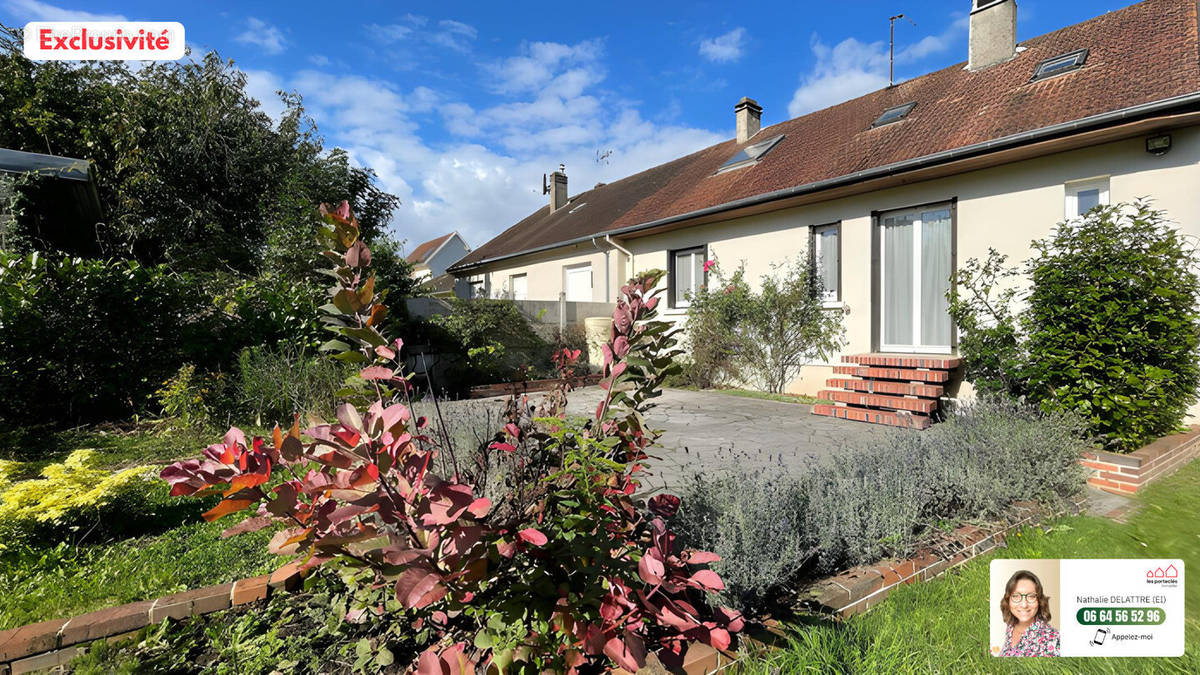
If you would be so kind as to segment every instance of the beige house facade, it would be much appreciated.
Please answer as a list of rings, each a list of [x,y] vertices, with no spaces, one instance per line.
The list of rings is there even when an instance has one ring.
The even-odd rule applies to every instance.
[[[801,118],[760,130],[761,107],[745,98],[735,110],[738,138],[612,185],[632,204],[624,211],[602,187],[560,201],[558,208],[535,214],[450,268],[451,273],[483,285],[492,296],[503,297],[519,284],[528,299],[611,302],[623,282],[638,271],[668,269],[666,318],[686,323],[686,291],[706,282],[702,262],[717,259],[726,273],[741,265],[752,283],[777,265],[800,258],[816,261],[827,288],[826,307],[844,315],[845,345],[830,361],[806,366],[789,391],[811,395],[826,392],[834,378],[847,373],[843,355],[899,355],[892,365],[954,369],[958,337],[945,308],[950,273],[969,258],[984,259],[993,248],[1018,263],[1032,255],[1031,241],[1049,236],[1056,224],[1097,206],[1148,198],[1186,234],[1200,241],[1200,56],[1196,2],[1151,0],[1019,45],[1006,29],[1017,8],[1013,0],[972,4],[972,61],[979,52],[999,61],[976,66],[973,61]],[[914,146],[936,147],[939,120],[925,120],[926,128],[903,127],[940,105],[942,131],[976,141],[958,146],[945,142],[935,154],[891,148],[897,131],[910,135]],[[787,181],[789,172],[801,177],[821,174],[802,164],[823,151],[834,163],[857,151],[862,169],[813,181]],[[1177,49],[1134,64],[1122,51],[1151,29]],[[1150,90],[1158,85],[1141,69],[1167,69],[1177,80],[1158,91],[1132,92],[1125,103],[1115,91],[1137,78]],[[850,117],[859,128],[825,147],[811,141],[822,128],[841,128]],[[937,382],[938,394],[957,395],[970,392],[952,379],[935,380],[913,375],[913,381]],[[743,167],[725,168],[758,145],[767,149]],[[974,107],[955,99],[956,85],[974,93]],[[1036,117],[1027,123],[988,116],[1021,114]],[[990,106],[987,88],[1002,89],[991,96],[1012,106]],[[1000,124],[1018,124],[1015,134],[986,128]],[[572,221],[592,208],[590,223]],[[1178,33],[1161,30],[1165,15]],[[1000,43],[977,49],[980,40]],[[1060,71],[1039,78],[1046,67]]]

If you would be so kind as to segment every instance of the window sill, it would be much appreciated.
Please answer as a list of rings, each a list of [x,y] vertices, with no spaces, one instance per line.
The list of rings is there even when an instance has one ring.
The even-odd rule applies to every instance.
[[[844,309],[844,302],[839,300],[840,301],[825,301],[821,304],[823,309]]]

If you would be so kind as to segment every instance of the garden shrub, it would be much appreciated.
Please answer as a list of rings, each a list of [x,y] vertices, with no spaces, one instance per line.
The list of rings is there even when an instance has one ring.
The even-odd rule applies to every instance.
[[[187,361],[201,365],[212,358],[211,342],[222,320],[212,309],[192,277],[171,272],[166,266],[144,267],[135,263],[46,257],[36,253],[20,256],[0,250],[0,386],[0,414],[11,420],[94,420],[125,416],[148,405],[159,385]]]
[[[714,260],[705,262],[705,270],[714,279],[691,297],[687,323],[691,356],[699,372],[707,373],[695,385],[707,387],[715,384],[743,381],[768,392],[782,393],[805,365],[814,359],[825,359],[841,345],[842,329],[842,312],[823,308],[821,281],[807,260],[798,259],[773,268],[772,274],[762,275],[758,291],[751,290],[741,267],[727,280]]]
[[[249,413],[260,424],[289,419],[293,413],[327,416],[332,413],[336,403],[336,396],[353,370],[343,364],[291,344],[283,343],[276,347],[258,346],[244,350],[238,357],[237,409]]]
[[[1058,508],[1082,491],[1085,476],[1077,460],[1089,446],[1084,422],[1070,413],[1048,412],[1006,398],[986,396],[952,411],[944,422],[920,433],[898,429],[861,445],[838,448],[830,462],[813,466],[803,475],[764,476],[751,472],[720,479],[697,478],[684,493],[684,506],[672,522],[690,545],[712,551],[723,559],[712,566],[728,584],[724,599],[746,609],[761,610],[771,597],[797,583],[797,573],[825,574],[892,556],[905,557],[931,532],[963,521],[1003,517],[1013,501],[1035,501]]]
[[[269,439],[248,439],[236,427],[204,451],[203,459],[180,461],[161,471],[174,495],[206,494],[219,487],[224,499],[203,515],[207,521],[249,509],[249,517],[227,530],[230,535],[282,525],[271,541],[271,551],[298,558],[306,569],[323,565],[337,571],[354,592],[344,618],[377,628],[357,646],[355,668],[376,670],[400,663],[427,673],[494,668],[536,672],[590,670],[614,664],[636,672],[651,651],[677,668],[689,643],[698,640],[724,650],[744,624],[739,614],[706,605],[705,595],[725,587],[717,574],[700,566],[718,559],[710,553],[679,547],[662,518],[675,513],[679,499],[666,495],[649,500],[650,517],[632,501],[644,463],[657,435],[642,422],[676,353],[674,333],[666,323],[655,321],[660,272],[647,273],[622,287],[610,341],[604,345],[604,399],[585,426],[564,419],[566,379],[580,353],[563,351],[555,359],[564,379],[536,412],[517,404],[486,448],[503,460],[507,491],[495,501],[479,495],[476,477],[487,463],[436,441],[442,424],[414,415],[406,403],[411,387],[399,354],[404,344],[379,332],[388,311],[378,303],[370,257],[346,202],[333,213],[322,207],[336,284],[324,320],[338,336],[321,347],[341,361],[355,365],[376,396],[364,414],[347,402],[337,407],[337,423],[274,430]],[[430,468],[437,454],[447,454],[453,472],[441,477]],[[280,465],[291,479],[269,488],[273,467]]]
[[[770,602],[776,591],[788,583],[816,551],[805,528],[807,500],[802,484],[787,475],[770,476],[758,472],[744,475],[712,477],[696,474],[682,491],[680,512],[672,522],[684,540],[704,550],[711,550],[722,559],[712,567],[719,570],[726,587],[719,595],[724,603],[739,607],[762,607]]]
[[[1025,295],[997,288],[999,280],[1014,274],[994,251],[985,263],[972,262],[958,282],[963,288],[951,296],[952,314],[966,335],[960,347],[968,363],[968,375],[979,378],[983,389],[1023,394],[1046,410],[1064,410],[1079,413],[1110,450],[1131,451],[1157,437],[1178,430],[1190,406],[1196,402],[1200,376],[1200,281],[1196,248],[1168,223],[1164,214],[1145,202],[1093,208],[1085,217],[1061,223],[1049,238],[1033,242],[1034,255],[1023,265],[1031,286]],[[1020,310],[1013,308],[1015,299],[1024,302]]]
[[[50,464],[42,469],[40,478],[12,481],[11,477],[20,470],[18,462],[0,462],[0,551],[30,542],[37,537],[86,525],[105,530],[104,519],[116,516],[114,507],[121,506],[123,511],[144,497],[154,467],[139,466],[112,472],[96,467],[96,456],[94,450],[82,449],[74,451],[63,463]],[[127,513],[118,517],[128,517]]]
[[[514,302],[509,300],[489,299],[456,299],[450,299],[451,313],[431,316],[430,323],[446,332],[456,346],[465,356],[470,372],[468,376],[472,384],[483,384],[521,379],[518,373],[526,372],[530,367],[549,366],[544,361],[550,350],[546,342],[535,333]]]

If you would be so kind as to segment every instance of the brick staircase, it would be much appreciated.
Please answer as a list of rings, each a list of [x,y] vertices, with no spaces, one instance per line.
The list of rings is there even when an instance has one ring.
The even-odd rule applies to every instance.
[[[833,400],[834,404],[815,404],[811,410],[814,414],[907,428],[924,429],[929,427],[951,372],[961,361],[958,357],[946,356],[885,354],[872,353],[842,356],[842,361],[850,365],[833,366],[834,375],[847,376],[827,379],[828,389],[820,392],[819,398]]]

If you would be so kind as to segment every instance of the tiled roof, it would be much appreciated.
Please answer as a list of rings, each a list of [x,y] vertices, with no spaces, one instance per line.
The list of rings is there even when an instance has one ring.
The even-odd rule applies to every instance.
[[[734,139],[572,197],[570,205],[551,214],[546,205],[454,264],[459,267],[676,216],[780,190],[848,176],[859,172],[1200,91],[1200,40],[1197,33],[1197,3],[1193,0],[1149,0],[1021,43],[1016,58],[977,72],[966,71],[964,62],[762,130],[751,139],[756,142],[782,133],[786,137],[755,166],[717,174],[717,168],[741,149]],[[1083,48],[1090,49],[1083,68],[1034,82],[1029,81],[1039,61]],[[918,104],[904,120],[876,128],[870,125],[885,109],[911,102]],[[570,212],[585,202],[588,207]]]
[[[445,242],[455,234],[453,232],[423,243],[416,247],[412,253],[407,256],[407,262],[414,264],[418,264],[426,262],[427,258],[431,255]]]

